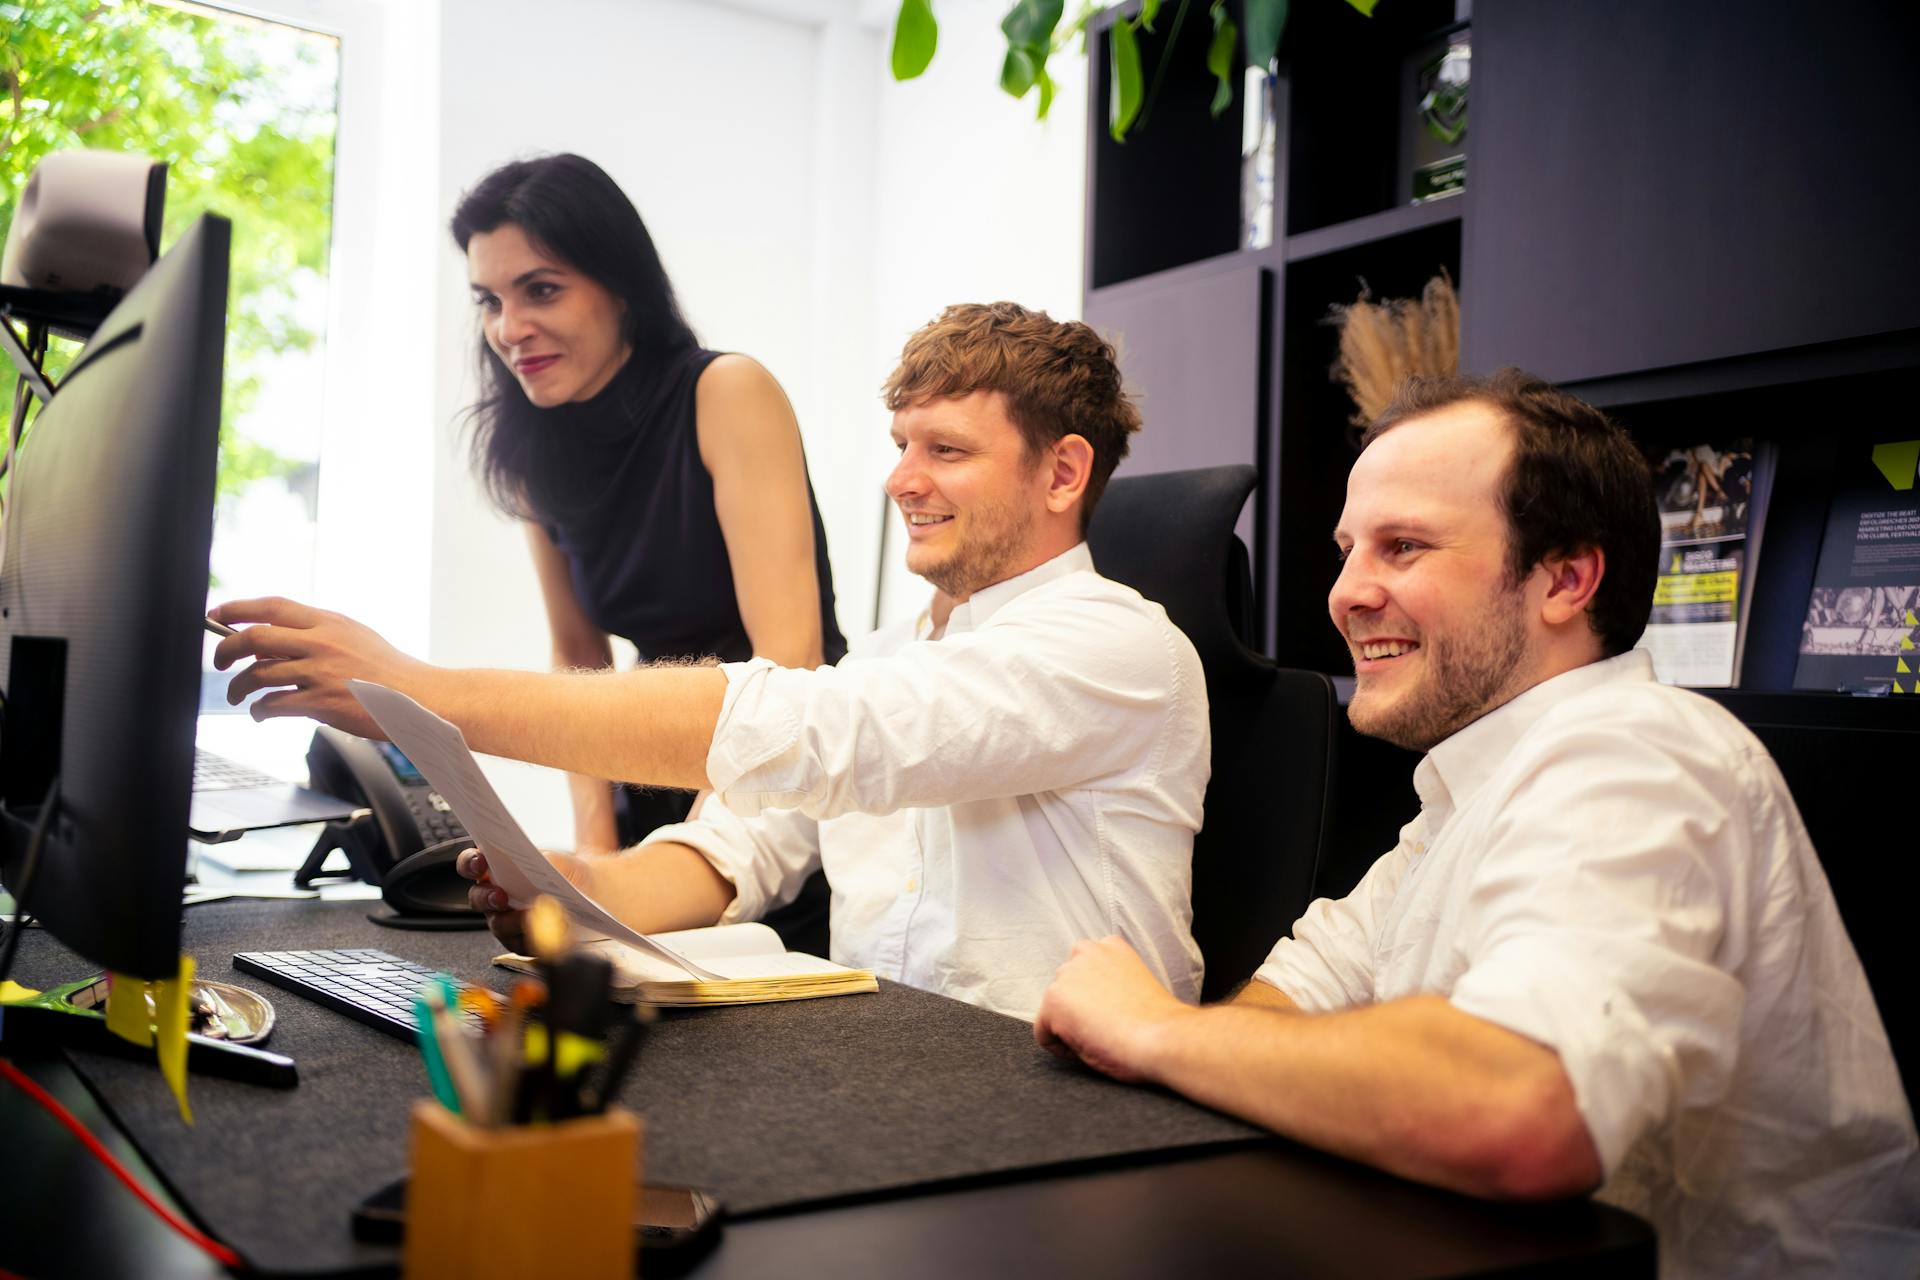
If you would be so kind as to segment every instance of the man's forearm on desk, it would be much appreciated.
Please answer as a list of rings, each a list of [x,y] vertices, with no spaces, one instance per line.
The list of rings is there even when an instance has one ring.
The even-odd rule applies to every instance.
[[[1422,996],[1330,1014],[1302,1014],[1264,998],[1185,1012],[1150,1035],[1136,1065],[1145,1078],[1284,1134],[1411,1178],[1486,1197],[1528,1199],[1574,1194],[1598,1183],[1601,1167],[1556,1054],[1532,1041],[1463,1013],[1438,996]]]

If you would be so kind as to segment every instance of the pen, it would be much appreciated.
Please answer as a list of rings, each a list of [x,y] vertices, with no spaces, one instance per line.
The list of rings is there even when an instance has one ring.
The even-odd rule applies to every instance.
[[[451,992],[457,1002],[457,989],[450,978],[443,975],[425,987],[423,997],[431,1013],[435,1035],[446,1070],[460,1103],[460,1112],[478,1123],[489,1123],[493,1111],[492,1098],[472,1041],[455,1017],[447,997]]]
[[[417,1037],[431,1088],[436,1098],[446,1109],[455,1114],[461,1113],[460,1100],[448,1071],[438,1038],[436,1021],[424,993],[416,999],[414,1009]]]
[[[458,1005],[461,1011],[475,1014],[489,1032],[497,1023],[501,1015],[502,1001],[495,993],[484,987],[465,987],[458,992]]]
[[[520,1123],[527,1119],[524,1085],[530,1077],[525,1073],[524,1029],[526,1012],[539,1003],[542,993],[541,984],[524,978],[516,982],[501,1012],[489,1044],[496,1084],[495,1104],[500,1123]]]
[[[237,630],[207,615],[203,620],[206,630],[215,635],[222,638],[229,637],[237,634]]]
[[[611,1047],[607,1056],[598,1067],[594,1080],[581,1090],[581,1111],[585,1114],[600,1114],[616,1094],[624,1076],[634,1061],[643,1032],[643,1020],[636,1014],[630,1012],[610,1034]]]
[[[577,1114],[580,1094],[579,1082],[587,1064],[561,1061],[562,1047],[589,1045],[597,1058],[606,1021],[612,965],[604,957],[576,950],[551,963],[547,1020],[550,1039],[549,1055],[555,1069],[545,1077],[549,1120],[556,1120]]]

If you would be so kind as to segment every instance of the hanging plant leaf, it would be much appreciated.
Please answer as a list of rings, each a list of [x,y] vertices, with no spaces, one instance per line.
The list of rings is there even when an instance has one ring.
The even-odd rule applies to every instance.
[[[1263,72],[1270,70],[1286,27],[1289,14],[1289,0],[1247,0],[1245,12],[1245,32],[1247,65]],[[1364,0],[1370,9],[1373,0]]]
[[[1000,80],[1001,86],[1005,92],[1016,98],[1024,96],[1035,84],[1039,70],[1028,49],[1022,46],[1010,46],[1004,60]]]
[[[1161,0],[1143,0],[1141,13],[1139,17],[1139,26],[1150,33],[1154,32],[1153,23],[1158,14],[1161,4]]]
[[[902,0],[896,20],[891,56],[891,71],[897,81],[909,80],[922,74],[932,60],[937,46],[938,26],[931,7],[931,0]]]
[[[1217,119],[1231,104],[1234,96],[1233,80],[1237,70],[1234,56],[1239,32],[1222,0],[1217,0],[1211,11],[1214,28],[1213,36],[1206,57],[1206,67],[1217,78],[1218,84],[1210,106],[1211,115]]]
[[[1024,96],[1036,83],[1047,82],[1041,93],[1040,116],[1044,116],[1052,100],[1051,83],[1046,74],[1046,64],[1052,49],[1053,32],[1063,14],[1064,0],[1019,0],[1001,21],[1001,29],[1008,41],[1008,49],[1001,75],[1001,85],[1006,92],[1017,98]]]
[[[1000,26],[1010,45],[1049,48],[1054,30],[1063,14],[1065,0],[1018,0],[1002,20]]]
[[[1376,6],[1378,0],[1348,0],[1349,4],[1364,16],[1371,17]]]
[[[1037,73],[1036,80],[1039,89],[1036,119],[1044,119],[1048,113],[1054,96],[1055,85],[1043,66]]]
[[[1109,40],[1112,89],[1110,98],[1109,131],[1114,141],[1124,143],[1126,133],[1138,114],[1141,106],[1143,81],[1140,52],[1134,29],[1128,21],[1120,20],[1110,29]]]

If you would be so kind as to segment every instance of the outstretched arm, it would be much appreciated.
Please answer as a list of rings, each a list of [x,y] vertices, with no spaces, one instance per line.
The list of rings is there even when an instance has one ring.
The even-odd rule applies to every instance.
[[[1300,1014],[1283,994],[1255,981],[1229,1004],[1197,1009],[1180,1003],[1158,983],[1124,941],[1081,942],[1044,997],[1034,1030],[1039,1043],[1122,1080],[1155,1083],[1303,1142],[1427,1183],[1491,1198],[1537,1199],[1576,1194],[1599,1184],[1603,1169],[1557,1054],[1536,1042],[1461,1012],[1438,996],[1415,997],[1328,1014]]]
[[[380,731],[346,686],[354,678],[378,683],[406,694],[460,728],[473,750],[619,781],[697,789],[707,786],[706,759],[726,692],[726,677],[714,666],[653,667],[630,672],[551,673],[439,668],[401,654],[376,633],[347,617],[277,597],[224,603],[214,614],[219,621],[244,626],[215,649],[215,664],[221,670],[246,657],[255,659],[230,682],[228,699],[236,703],[257,689],[272,689],[251,708],[256,718],[302,714],[363,736],[380,737]]]

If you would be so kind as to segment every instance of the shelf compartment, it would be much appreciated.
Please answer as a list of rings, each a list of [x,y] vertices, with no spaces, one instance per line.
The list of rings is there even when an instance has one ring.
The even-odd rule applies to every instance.
[[[1285,260],[1292,264],[1371,245],[1423,229],[1461,221],[1465,195],[1457,195],[1416,205],[1401,206],[1311,231],[1287,236],[1284,247]]]
[[[1411,184],[1406,138],[1409,112],[1410,59],[1460,25],[1454,0],[1383,0],[1370,19],[1343,3],[1294,4],[1281,54],[1288,82],[1285,226],[1290,237],[1406,206]]]
[[[1216,83],[1204,65],[1212,28],[1203,5],[1192,5],[1169,56],[1159,88],[1125,143],[1114,143],[1106,127],[1111,92],[1110,29],[1121,13],[1138,10],[1133,4],[1100,16],[1090,24],[1088,119],[1089,152],[1086,285],[1089,291],[1234,251],[1240,240],[1240,159],[1242,94],[1218,120],[1209,111]],[[1167,42],[1173,39],[1177,5],[1164,5],[1153,32],[1138,32],[1145,83],[1151,92]]]

